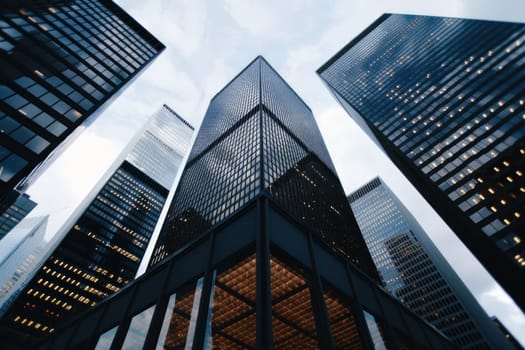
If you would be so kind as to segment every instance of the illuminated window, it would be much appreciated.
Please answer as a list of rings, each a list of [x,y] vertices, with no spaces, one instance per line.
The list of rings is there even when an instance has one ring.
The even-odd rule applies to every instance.
[[[326,305],[332,338],[337,349],[359,350],[363,348],[356,324],[354,314],[348,305],[331,290],[325,287],[324,297]]]
[[[275,348],[286,349],[317,348],[318,346],[317,337],[312,309],[308,284],[306,279],[297,271],[278,260],[272,256],[270,261],[271,271],[272,316],[273,343]]]
[[[216,348],[221,349],[248,348],[255,348],[256,336],[255,301],[256,297],[255,288],[255,270],[256,266],[255,254],[251,256],[232,267],[218,274],[215,280],[215,285],[212,294],[213,298],[211,319],[212,339],[210,340]]]

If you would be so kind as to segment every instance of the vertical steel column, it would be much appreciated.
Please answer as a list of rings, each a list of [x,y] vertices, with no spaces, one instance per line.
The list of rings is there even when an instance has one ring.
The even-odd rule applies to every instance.
[[[270,258],[270,244],[267,219],[268,205],[268,200],[264,195],[259,197],[257,204],[257,218],[258,226],[256,238],[256,349],[261,350],[273,349],[272,328],[272,306],[271,283]]]
[[[262,58],[259,57],[259,116],[259,141],[260,159],[259,163],[260,171],[260,192],[261,194],[257,200],[257,221],[256,244],[256,348],[259,350],[273,349],[272,326],[272,306],[271,283],[270,258],[270,242],[268,228],[268,201],[266,197],[264,163],[264,132],[262,94],[262,73],[261,62]]]
[[[208,320],[209,309],[210,305],[211,290],[213,287],[214,280],[213,261],[214,244],[215,238],[215,232],[211,232],[208,239],[209,249],[208,260],[203,282],[199,304],[197,320],[195,327],[192,349],[204,349],[206,330],[207,322],[212,322],[212,320]]]
[[[308,243],[308,248],[311,266],[311,277],[310,290],[313,313],[319,339],[319,344],[322,349],[335,349],[329,324],[329,320],[323,293],[322,285],[313,248],[313,241],[311,233],[307,233]]]
[[[167,268],[167,273],[165,281],[162,283],[162,287],[155,311],[150,324],[150,328],[145,340],[143,349],[148,350],[152,350],[156,348],[161,327],[164,320],[164,317],[170,296],[175,291],[168,292],[165,290],[175,265],[177,259],[171,259]]]
[[[358,297],[352,275],[353,273],[349,266],[345,263],[345,271],[351,287],[353,296],[350,306],[352,310],[355,319],[356,327],[358,331],[360,337],[361,343],[365,349],[370,350],[375,350],[372,339],[365,320],[364,315],[361,304],[358,299]]]

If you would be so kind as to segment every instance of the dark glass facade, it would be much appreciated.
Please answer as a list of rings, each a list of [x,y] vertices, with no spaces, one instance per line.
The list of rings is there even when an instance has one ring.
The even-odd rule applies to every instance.
[[[16,198],[12,204],[8,206],[6,210],[5,209],[0,217],[0,240],[30,212],[37,204],[29,198],[29,196],[25,194],[20,194],[15,191],[11,191],[12,195],[16,196]]]
[[[306,105],[263,58],[259,56],[212,99],[197,137],[162,229],[150,265],[154,265],[200,235],[207,229],[221,222],[258,195],[265,192],[286,211],[324,240],[340,251],[375,278],[377,274],[349,206],[311,111]]]
[[[524,213],[525,197],[525,183],[523,176],[525,157],[525,89],[523,84],[525,55],[525,25],[521,24],[449,18],[402,15],[383,15],[317,71],[338,100],[357,122],[384,151],[445,220],[458,236],[513,298],[521,308],[525,310],[525,284],[519,282],[525,279]]]
[[[289,216],[265,193],[256,198],[198,239],[193,241],[151,268],[148,272],[129,284],[118,293],[76,318],[32,348],[41,350],[48,349],[253,349],[401,349],[422,350],[439,349],[459,349],[435,329],[404,307],[346,259],[304,228],[293,216]]]
[[[178,172],[182,159],[190,144],[193,128],[167,106],[163,106],[149,121],[136,139],[124,161],[106,182],[57,247],[3,318],[1,335],[13,330],[35,336],[51,333],[60,325],[66,323],[73,316],[91,307],[119,290],[134,278],[155,227],[171,186]]]
[[[34,1],[17,1],[5,0],[0,9],[0,134],[0,206],[6,195],[14,188],[24,189],[49,162],[51,153],[56,156],[63,141],[100,107],[117,93],[164,49],[163,45],[112,1],[106,0]]]
[[[261,81],[269,80],[268,90],[285,83],[263,58],[259,56],[215,98],[221,100],[221,94],[230,94],[223,106],[246,108],[248,112],[198,154],[193,153],[179,184],[152,265],[146,273],[89,312],[77,318],[34,348],[43,349],[118,349],[122,348],[165,349],[316,349],[380,349],[382,344],[408,344],[408,349],[455,349],[445,337],[398,303],[349,260],[347,256],[363,247],[357,244],[346,251],[333,249],[340,241],[331,242],[299,215],[296,207],[299,200],[306,208],[313,204],[312,187],[324,187],[328,201],[332,198],[325,182],[336,177],[314,152],[299,153],[307,147],[264,105],[248,106],[249,98],[263,95],[257,87]],[[288,102],[302,104],[293,108],[305,112],[286,116],[303,128],[314,128],[308,132],[317,132],[311,113],[288,86]],[[265,181],[271,172],[265,163],[270,159],[276,164],[277,178],[286,177],[283,183],[296,182],[288,198],[277,198],[270,188],[274,180]],[[214,122],[224,116],[213,99],[197,140],[209,140],[201,133],[214,133],[206,122]],[[263,141],[270,136],[279,154],[267,154],[270,142]],[[307,184],[286,173],[290,170],[308,178]],[[320,138],[310,141],[325,149]],[[337,181],[333,188],[344,196]],[[275,125],[271,132],[264,128],[269,124]],[[253,95],[246,86],[256,86]],[[227,88],[240,87],[234,93]],[[289,163],[293,159],[290,169],[284,169]],[[360,234],[357,230],[346,234]]]
[[[505,339],[501,335],[487,315],[455,273],[411,214],[381,179],[375,178],[348,196],[351,207],[384,285],[389,292],[406,306],[443,332],[459,347],[466,349],[510,349]]]

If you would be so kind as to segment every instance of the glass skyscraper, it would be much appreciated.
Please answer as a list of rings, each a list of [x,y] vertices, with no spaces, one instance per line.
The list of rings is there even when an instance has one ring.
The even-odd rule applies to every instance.
[[[1,321],[6,328],[37,336],[52,332],[59,326],[81,311],[94,306],[100,301],[117,291],[134,278],[158,219],[163,206],[185,154],[188,150],[194,128],[167,106],[163,106],[147,123],[123,153],[126,157],[107,181],[90,196],[94,198],[69,230],[63,239]]]
[[[254,61],[212,99],[167,215],[150,264],[155,264],[201,234],[205,230],[221,222],[262,192],[266,193],[285,210],[323,239],[345,254],[374,278],[377,274],[352,214],[323,140],[310,109],[263,58]]]
[[[212,99],[167,216],[152,263],[147,272],[111,298],[101,303],[34,347],[38,349],[230,349],[387,349],[455,349],[453,345],[440,333],[403,307],[358,268],[356,264],[373,276],[373,264],[365,246],[310,110],[263,58],[259,56]]]
[[[382,16],[320,68],[318,72],[338,101],[401,170],[522,309],[525,310],[525,263],[525,211],[525,183],[523,175],[525,162],[525,87],[523,83],[525,76],[525,25],[521,24],[451,18],[388,14]]]
[[[64,147],[64,141],[90,116],[119,92],[163,50],[165,46],[111,0],[32,1],[25,0],[19,1],[5,0],[0,7],[0,134],[0,213],[12,204],[14,189],[24,190]]]
[[[510,345],[496,328],[493,323],[455,273],[411,214],[381,179],[375,178],[348,196],[352,209],[383,283],[388,291],[405,305],[447,335],[459,347],[463,349],[511,349]]]

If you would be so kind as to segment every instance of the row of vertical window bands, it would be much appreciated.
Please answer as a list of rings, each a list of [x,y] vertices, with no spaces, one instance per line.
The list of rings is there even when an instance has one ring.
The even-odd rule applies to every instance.
[[[79,13],[75,13],[71,16],[63,15],[69,11],[60,11],[56,17],[61,21],[68,23],[64,26],[70,28],[75,28],[75,30],[75,34],[71,35],[75,43],[84,47],[89,47],[91,42],[98,46],[99,50],[102,45],[102,50],[113,57],[116,62],[123,63],[123,60],[127,62],[123,65],[127,68],[128,72],[131,72],[139,67],[139,63],[135,62],[128,57],[121,54],[122,50],[113,49],[109,51],[106,46],[107,42],[103,38],[104,36],[108,36],[110,32],[101,33],[103,32],[98,31],[98,35],[94,35],[93,30],[94,27],[91,24],[89,30],[87,27],[87,23]],[[99,25],[103,27],[105,23],[99,23]],[[76,30],[81,28],[77,25],[83,26],[82,30]],[[78,36],[82,34],[82,37]],[[130,66],[131,63],[133,67]],[[143,62],[140,62],[141,65]],[[89,40],[89,42],[85,40]]]
[[[28,72],[28,76],[24,76],[22,71],[12,70],[20,73],[20,78],[16,79],[14,84],[9,84],[9,90],[17,92],[18,99],[22,101],[23,97],[33,102],[30,109],[26,108],[22,108],[24,104],[18,101],[11,101],[10,105],[17,110],[23,115],[31,119],[35,118],[40,110],[45,110],[63,123],[68,124],[77,121],[83,114],[77,110],[83,111],[92,109],[94,104],[81,94],[81,90],[73,88],[58,77],[54,75],[45,75],[40,70],[32,68],[28,66],[19,67]],[[42,124],[45,120],[38,121],[38,117],[35,121],[44,128],[48,124]],[[13,65],[19,65],[12,60]],[[47,106],[52,110],[48,110]]]
[[[443,91],[443,89],[442,89],[438,92],[442,93]],[[394,119],[396,118],[392,119],[393,120],[400,120],[398,119]],[[384,127],[385,126],[381,126],[382,130]]]
[[[507,114],[504,118],[490,118],[490,126],[483,123],[477,127],[471,128],[467,125],[468,132],[463,136],[464,128],[460,129],[455,137],[457,141],[450,144],[443,152],[448,152],[438,160],[436,159],[431,159],[421,165],[422,171],[433,177],[433,181],[442,182],[446,180],[444,177],[454,169],[450,169],[441,167],[435,162],[438,161],[442,164],[446,162],[461,165],[462,162],[473,158],[468,165],[472,166],[479,166],[476,160],[481,159],[486,156],[494,158],[503,150],[517,141],[524,124],[522,121],[511,114]],[[466,146],[470,143],[476,141],[474,147],[460,154],[460,151],[463,144]],[[490,129],[494,130],[487,137],[479,138]],[[455,148],[458,144],[460,148],[455,152],[448,151],[449,147]],[[456,161],[447,158],[455,157]],[[499,142],[496,147],[492,144]],[[521,101],[520,108],[524,101]],[[503,117],[503,113],[498,115]],[[514,112],[514,108],[510,109]],[[483,118],[486,118],[486,113]],[[433,162],[428,164],[431,160]]]
[[[93,79],[86,75],[87,66],[81,64],[84,68],[82,71],[77,65],[83,61],[82,57],[72,49],[76,45],[61,46],[61,51],[49,50],[47,47],[51,41],[43,41],[43,38],[38,38],[30,31],[25,30],[21,33],[14,29],[10,29],[10,33],[17,32],[21,39],[23,38],[32,40],[34,45],[40,50],[44,51],[49,57],[53,57],[55,61],[54,65],[57,65],[61,63],[67,67],[69,66],[69,70],[73,70],[78,76],[79,83],[89,88],[85,88],[86,93],[87,96],[92,95],[96,98],[98,93],[99,100],[103,96],[100,91],[95,89],[91,84],[85,84],[86,79],[91,83],[95,83]],[[17,46],[19,51],[26,52],[21,46],[17,44],[17,39],[10,37],[10,39],[15,46]],[[33,54],[27,62],[32,62],[36,59]],[[108,86],[106,87],[100,86],[109,91],[113,90]],[[4,34],[9,33],[6,28],[2,29]],[[44,72],[37,71],[43,76]],[[25,27],[17,27],[17,29],[22,29]],[[50,65],[44,65],[49,69]],[[71,52],[75,56],[70,56]],[[56,40],[52,43],[57,44]],[[53,32],[47,34],[53,34]]]
[[[492,77],[484,79],[487,81],[477,81],[480,79],[471,79],[467,85],[471,84],[475,84],[478,86],[483,86],[487,84],[493,86],[497,86],[497,79],[501,80],[506,77],[500,74],[495,79]],[[451,84],[456,82],[459,78],[457,76],[452,79],[453,81],[441,89],[438,93],[442,93],[448,86],[452,86]],[[480,95],[479,92],[469,99],[465,99],[464,103],[473,102],[477,100],[475,97]],[[458,100],[457,104],[459,105],[463,97],[462,93],[457,95]],[[508,78],[516,78],[513,74],[515,72],[509,72],[506,76]],[[410,143],[415,143],[417,140],[417,134],[416,137],[410,138]],[[450,109],[454,111],[455,107],[450,108],[448,107],[442,107],[445,112]],[[494,65],[496,64],[492,58],[489,62]],[[460,107],[458,112],[462,112],[465,107]],[[481,90],[490,91],[488,88],[484,88]],[[452,96],[448,96],[447,101],[449,101]],[[427,127],[428,128],[432,127],[432,123]],[[412,111],[412,113],[417,114],[416,111]],[[471,57],[472,61],[474,58],[472,55]],[[457,85],[454,90],[458,89]],[[486,99],[482,99],[481,103],[482,102]],[[475,87],[473,90],[477,90]],[[428,131],[426,135],[428,136]],[[450,93],[446,95],[450,95]],[[483,105],[486,103],[482,103]],[[431,115],[434,113],[430,113]]]
[[[120,24],[112,19],[103,20],[101,16],[96,12],[90,9],[89,4],[84,4],[86,5],[81,7],[74,5],[71,7],[65,6],[58,8],[49,8],[48,12],[63,20],[70,20],[74,19],[80,22],[84,25],[90,25],[91,30],[97,30],[97,28],[91,24],[95,23],[102,28],[105,27],[108,20],[114,23],[109,29],[116,35],[114,26],[120,27]],[[149,50],[144,47],[140,50],[129,41],[127,37],[121,35],[120,41],[125,41],[129,51],[131,47],[140,53],[149,52],[145,59],[153,57],[154,50]],[[134,32],[127,30],[126,33],[130,38],[136,42],[135,35],[128,35]],[[67,13],[70,17],[59,16],[63,13]],[[106,32],[103,36],[108,36],[110,32]],[[102,39],[102,33],[98,32],[100,38]],[[118,44],[119,40],[113,40]],[[49,14],[47,18],[51,19]],[[96,15],[98,20],[94,19]],[[89,22],[85,20],[89,18]],[[73,7],[77,7],[74,10]],[[88,10],[90,14],[87,13]]]
[[[448,55],[442,58],[442,60],[446,60],[448,63],[448,61],[453,62],[455,57],[453,56],[455,55]],[[440,53],[435,55],[432,55],[433,62],[436,58],[436,55],[443,55],[443,52]],[[376,106],[379,108],[384,108],[387,106],[380,107],[382,106]],[[453,31],[447,31],[447,33],[453,33]],[[447,66],[446,65],[446,63],[443,63],[445,64],[441,66],[443,67]],[[376,113],[372,113],[372,115],[379,115]],[[397,88],[401,87],[398,84]],[[460,52],[460,50],[455,51],[457,52]],[[393,83],[392,81],[391,85]],[[428,79],[428,74],[427,77]],[[462,30],[461,32],[463,32]],[[414,47],[416,47],[415,45]],[[454,51],[456,50],[452,50]],[[375,108],[375,105],[374,106]]]
[[[222,347],[243,344],[250,347],[255,345],[254,319],[255,305],[255,259],[252,257],[229,269],[218,274],[214,274],[210,306],[214,312],[210,314],[209,322],[214,345]],[[144,344],[147,334],[154,332],[156,346],[177,347],[193,343],[192,320],[196,319],[197,306],[202,295],[203,277],[194,283],[178,289],[168,297],[167,306],[154,314],[163,316],[160,329],[148,330],[156,308],[165,303],[148,306],[141,311],[130,316],[129,327],[126,321],[102,333],[97,339],[96,349],[108,349],[114,341],[119,327],[127,327],[118,331],[124,333],[122,347],[133,346],[139,347]],[[297,344],[316,346],[317,336],[307,283],[302,273],[294,271],[273,257],[271,263],[272,273],[273,327],[273,344],[283,346]],[[326,285],[324,293],[332,335],[337,346],[350,343],[361,347],[361,334],[357,331],[353,312],[343,298]],[[386,343],[381,323],[371,314],[363,309],[368,330],[375,346],[384,347]],[[293,340],[289,338],[290,327],[299,331],[294,332]],[[229,311],[216,312],[225,307],[227,302]],[[344,325],[347,327],[343,333],[340,328]],[[341,312],[345,314],[344,320],[340,318]],[[238,321],[234,323],[228,321],[232,319]]]
[[[495,107],[497,108],[490,108],[491,111],[495,111],[495,109],[500,107],[504,104],[503,103],[500,98],[499,101],[497,105]],[[511,113],[515,112],[515,107],[510,107],[509,110]],[[457,139],[457,135],[455,139],[451,139],[451,141],[457,140],[459,141],[463,140],[464,143],[464,138]],[[520,105],[516,107],[519,108],[523,103],[523,101],[520,101]],[[474,101],[476,99],[472,98],[470,100]],[[460,95],[457,97],[461,99],[461,95]],[[485,112],[484,117],[486,117],[487,116]],[[447,144],[451,143],[448,141],[447,140]],[[433,151],[433,155],[434,154],[437,152]],[[512,98],[514,96],[512,96],[508,98]],[[479,121],[480,120],[476,121],[479,122]],[[420,163],[422,162],[420,161],[419,161]]]
[[[463,68],[462,65],[459,65],[451,72],[444,79],[444,81],[448,81],[451,79],[455,79],[455,76],[456,78],[458,72]],[[449,55],[447,58],[448,58],[448,62],[452,63],[453,62],[457,62],[460,58],[459,56],[455,56],[453,57]],[[446,89],[446,87],[439,90],[440,95],[444,93]],[[491,33],[487,33],[489,37],[494,36],[495,31],[491,31]],[[441,68],[445,68],[448,64],[444,62],[441,66]],[[486,32],[489,28],[484,27],[486,28],[481,28],[482,32],[484,29]],[[462,50],[457,50],[457,55],[463,52],[462,51]],[[492,55],[492,51],[489,51],[489,56]],[[480,55],[485,54],[480,52]],[[463,33],[463,30],[459,32]],[[505,38],[506,41],[509,38]],[[481,36],[481,32],[477,32],[480,33]],[[499,48],[495,48],[496,50]],[[437,71],[440,72],[440,70]],[[473,57],[472,55],[471,58]]]
[[[132,41],[136,44],[141,46],[142,50],[138,51],[148,51],[152,56],[158,51],[151,44],[140,35],[129,36],[129,32],[133,33],[136,31],[140,33],[145,31],[133,24],[127,24],[123,22],[120,18],[112,13],[109,9],[105,8],[99,4],[94,2],[81,0],[80,3],[86,5],[86,11],[91,8],[90,14],[94,16],[99,16],[99,18],[105,17],[108,22],[112,23],[116,23],[118,26],[120,36],[118,37],[122,40],[128,39]],[[76,7],[73,4],[73,9],[77,10],[80,7]],[[150,34],[146,32],[147,36]],[[126,13],[122,12],[124,14]]]

